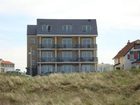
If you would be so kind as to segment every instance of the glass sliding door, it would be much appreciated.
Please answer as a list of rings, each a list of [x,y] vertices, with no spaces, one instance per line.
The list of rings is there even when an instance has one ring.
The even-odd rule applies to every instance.
[[[53,47],[53,38],[42,38],[42,47],[51,48]]]
[[[92,60],[93,56],[93,52],[91,51],[81,51],[81,56],[82,60]]]
[[[81,47],[86,48],[92,47],[91,46],[92,42],[92,38],[82,38]]]
[[[45,61],[53,61],[54,55],[55,54],[51,51],[43,51],[42,54],[42,59]]]
[[[94,70],[93,65],[88,64],[84,64],[80,67],[82,68],[82,72],[90,72]]]
[[[49,74],[54,72],[54,65],[42,65],[41,68],[41,74]]]
[[[65,48],[71,48],[72,46],[72,38],[62,38],[62,46]]]
[[[71,61],[72,59],[72,51],[62,51],[62,57],[63,61]]]
[[[64,73],[70,73],[75,71],[75,69],[74,65],[62,65],[61,68],[61,72]]]

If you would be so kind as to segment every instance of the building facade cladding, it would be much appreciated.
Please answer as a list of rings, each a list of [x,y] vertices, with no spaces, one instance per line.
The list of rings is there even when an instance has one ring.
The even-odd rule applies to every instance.
[[[97,43],[96,45],[97,29],[96,20],[94,19],[82,19],[84,20],[76,19],[37,19],[37,25],[28,25],[27,28],[27,74],[34,75],[43,75],[53,73],[62,72],[60,73],[81,72],[89,72],[96,71],[97,69]]]

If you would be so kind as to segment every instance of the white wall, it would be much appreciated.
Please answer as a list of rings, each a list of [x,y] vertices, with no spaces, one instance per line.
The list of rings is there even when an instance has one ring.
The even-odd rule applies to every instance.
[[[11,71],[15,71],[15,68],[13,67],[4,67],[4,72]]]
[[[129,51],[124,57],[124,70],[130,70],[132,66],[130,59],[129,60],[127,56],[128,56],[129,53],[130,55]]]
[[[113,65],[109,64],[98,64],[97,71],[103,72],[104,71],[109,71],[113,70]]]

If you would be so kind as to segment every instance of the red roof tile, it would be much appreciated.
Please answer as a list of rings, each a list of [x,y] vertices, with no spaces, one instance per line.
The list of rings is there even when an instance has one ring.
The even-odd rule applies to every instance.
[[[0,63],[5,64],[15,64],[9,61],[3,61]]]
[[[119,51],[118,53],[113,59],[119,58],[124,56],[133,48],[136,41],[139,41],[137,40],[135,41],[130,43],[129,41],[126,46]]]

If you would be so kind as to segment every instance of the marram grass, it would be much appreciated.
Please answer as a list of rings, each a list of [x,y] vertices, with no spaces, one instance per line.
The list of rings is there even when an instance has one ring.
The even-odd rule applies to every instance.
[[[54,74],[47,76],[39,76],[33,77],[27,76],[0,74],[0,105],[140,105],[140,70],[133,70],[129,71],[115,71],[99,73],[83,73],[61,74]]]

